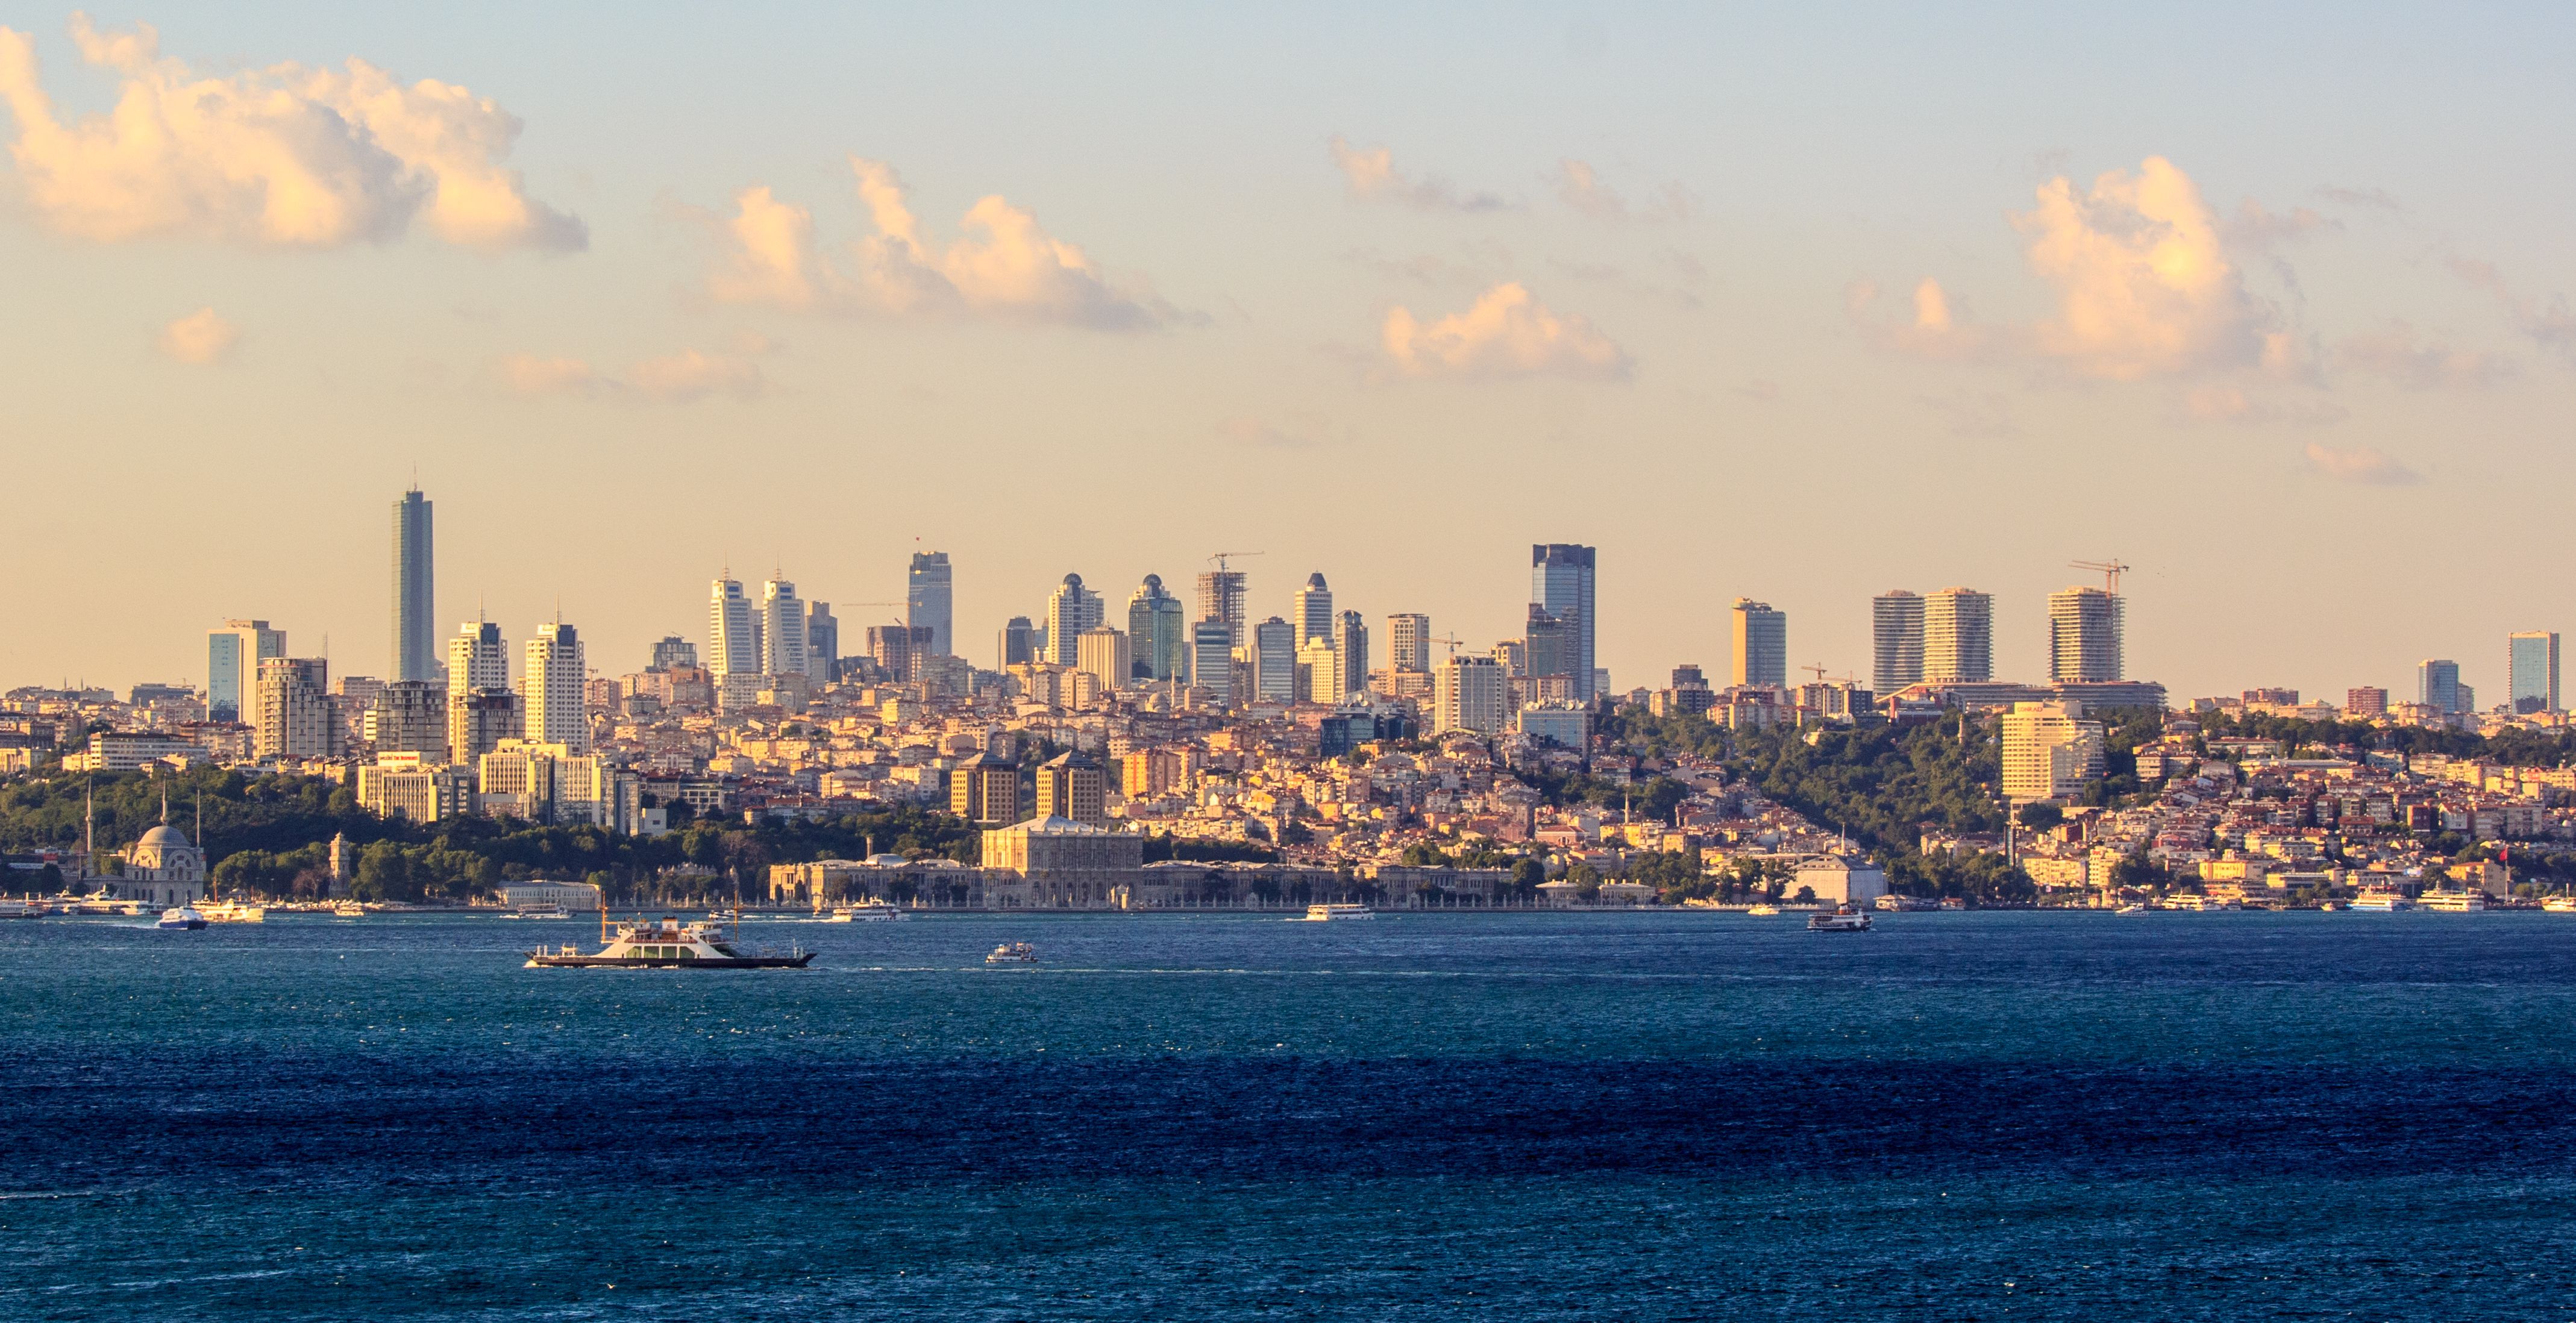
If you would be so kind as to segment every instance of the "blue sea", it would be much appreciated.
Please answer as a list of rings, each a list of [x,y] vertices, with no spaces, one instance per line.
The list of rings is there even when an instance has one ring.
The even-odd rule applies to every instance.
[[[2576,916],[2527,915],[1900,913],[1865,935],[1809,935],[1796,919],[1707,914],[1392,914],[1370,923],[1300,924],[1269,913],[927,917],[900,924],[746,923],[746,940],[821,950],[806,972],[526,970],[527,945],[596,939],[592,925],[421,915],[159,932],[127,919],[0,923],[0,1318],[15,1319],[2041,1319],[2576,1319]],[[1036,967],[986,967],[982,953],[1008,939],[1039,947]]]

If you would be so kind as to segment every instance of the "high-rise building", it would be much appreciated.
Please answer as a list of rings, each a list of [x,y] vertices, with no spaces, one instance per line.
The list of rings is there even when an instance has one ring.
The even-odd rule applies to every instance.
[[[1028,617],[1016,616],[1009,619],[997,638],[997,669],[1006,669],[1011,666],[1033,663],[1038,660],[1034,626]]]
[[[1311,703],[1328,706],[1340,703],[1345,695],[1340,655],[1332,645],[1329,635],[1320,634],[1310,638],[1298,650],[1298,670],[1303,679],[1300,697]]]
[[[2014,804],[2045,801],[2064,802],[2081,797],[2087,784],[2103,775],[2106,762],[2105,734],[2101,723],[2083,720],[2080,701],[2015,702],[2002,718],[2000,791]]]
[[[2450,659],[2425,659],[2418,664],[2418,702],[2446,714],[2456,714],[2469,710],[2462,699],[2458,664]]]
[[[1506,720],[1508,684],[1502,668],[1491,656],[1451,656],[1434,670],[1433,734],[1462,730],[1491,735],[1502,730]]]
[[[1159,575],[1147,574],[1127,606],[1127,626],[1136,678],[1157,681],[1186,680],[1189,674],[1191,645],[1184,604],[1164,587]]]
[[[1874,598],[1872,608],[1873,644],[1873,690],[1886,695],[1925,679],[1925,600],[1910,590],[1895,589]]]
[[[887,625],[870,627],[865,631],[868,655],[890,680],[896,683],[910,683],[923,679],[927,661],[934,655],[929,651],[932,636],[928,626]]]
[[[2348,690],[2345,711],[2347,715],[2359,717],[2377,717],[2385,714],[2388,708],[2389,694],[2387,689],[2380,687],[2356,687]]]
[[[1532,553],[1532,604],[1539,608],[1567,634],[1559,657],[1551,662],[1557,669],[1537,670],[1537,647],[1531,647],[1529,675],[1567,675],[1573,699],[1587,704],[1595,698],[1596,552],[1594,547],[1572,544],[1535,544]]]
[[[1085,588],[1079,574],[1068,573],[1051,597],[1048,606],[1047,629],[1048,633],[1047,660],[1057,665],[1076,666],[1079,659],[1079,634],[1103,624],[1104,608],[1100,595]]]
[[[1923,638],[1922,679],[1933,681],[1984,683],[1992,681],[1992,599],[1990,594],[1962,587],[1943,588],[1926,599],[1923,611]]]
[[[444,685],[424,680],[398,680],[383,685],[373,697],[371,716],[373,751],[378,754],[416,752],[426,761],[444,763],[448,756],[448,693]]]
[[[657,672],[696,668],[698,664],[696,648],[681,636],[665,636],[653,645],[648,670]]]
[[[447,661],[450,692],[461,693],[481,689],[507,688],[509,684],[508,660],[499,625],[486,621],[464,622],[458,634],[450,638]]]
[[[2049,596],[2052,683],[2084,683],[2123,680],[2123,599],[2096,587],[2070,587]]]
[[[505,687],[450,691],[447,713],[447,742],[449,759],[461,766],[475,766],[482,755],[497,750],[503,741],[523,739],[526,733],[523,701],[518,693]]]
[[[828,602],[815,601],[807,604],[806,633],[809,674],[815,681],[827,683],[836,678],[836,666],[840,656],[837,621]]]
[[[1103,692],[1129,688],[1134,682],[1134,669],[1129,634],[1106,626],[1098,626],[1082,632],[1077,638],[1077,672],[1094,676]]]
[[[733,674],[758,674],[762,668],[761,630],[757,610],[740,583],[727,575],[712,582],[709,646],[707,667],[718,682]]]
[[[432,503],[415,487],[393,506],[393,657],[392,678],[395,682],[441,680],[435,622]]]
[[[764,583],[760,608],[761,672],[772,676],[793,674],[810,676],[806,611],[793,583],[776,577]]]
[[[1224,569],[1201,572],[1198,578],[1199,619],[1219,621],[1227,626],[1232,647],[1240,647],[1247,641],[1246,572]]]
[[[2559,689],[2559,635],[2554,632],[2516,632],[2508,637],[2508,699],[2514,712],[2522,714],[2560,712]]]
[[[906,624],[931,630],[928,654],[939,656],[954,655],[952,571],[948,555],[944,552],[917,552],[912,554],[908,571]]]
[[[1429,616],[1421,613],[1402,613],[1389,616],[1389,666],[1396,671],[1427,672],[1432,666],[1428,650],[1431,645]]]
[[[1294,627],[1284,619],[1273,616],[1253,626],[1254,698],[1262,702],[1294,703],[1299,695],[1296,680],[1297,657]]]
[[[1006,826],[1020,821],[1020,770],[1017,764],[989,752],[967,756],[950,773],[950,812],[966,821],[991,826]]]
[[[1734,671],[1736,685],[1763,686],[1786,690],[1788,682],[1786,615],[1764,603],[1740,596],[1733,605],[1735,653]]]
[[[573,756],[587,756],[591,749],[591,731],[586,706],[587,670],[584,649],[573,626],[557,621],[539,627],[525,645],[521,692],[527,740],[532,742],[563,745]]]
[[[1363,616],[1355,610],[1344,610],[1338,614],[1331,639],[1332,645],[1339,658],[1340,691],[1332,701],[1337,703],[1366,690],[1369,671],[1369,644]]]
[[[1208,692],[1214,705],[1221,710],[1235,704],[1232,630],[1221,620],[1203,620],[1192,624],[1192,684]]]
[[[1309,640],[1330,634],[1334,620],[1333,597],[1324,577],[1319,571],[1311,574],[1302,588],[1293,595],[1290,619],[1296,630],[1296,646],[1302,650]]]
[[[1059,817],[1096,826],[1108,826],[1106,806],[1107,772],[1097,760],[1082,752],[1068,752],[1041,764],[1036,771],[1034,817]]]
[[[328,758],[343,753],[343,730],[337,704],[328,691],[328,662],[322,658],[270,658],[260,662],[256,691],[254,751],[259,758]]]
[[[255,724],[258,710],[257,690],[262,663],[285,655],[286,638],[284,630],[272,629],[265,620],[232,619],[209,633],[208,695],[209,719]]]

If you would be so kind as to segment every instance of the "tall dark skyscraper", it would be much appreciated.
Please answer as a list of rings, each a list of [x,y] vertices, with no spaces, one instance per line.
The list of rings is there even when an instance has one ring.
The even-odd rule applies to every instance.
[[[394,506],[393,623],[393,680],[398,681],[435,681],[442,678],[439,650],[439,632],[435,623],[432,503],[415,486]]]
[[[1531,601],[1532,636],[1529,661],[1531,675],[1567,674],[1575,700],[1588,703],[1595,697],[1595,547],[1572,544],[1534,544]],[[1551,670],[1539,671],[1542,629],[1555,637],[1547,639]],[[1547,628],[1537,624],[1542,611],[1553,624]]]
[[[942,551],[912,554],[908,576],[906,624],[916,628],[927,628],[931,631],[928,653],[941,656],[953,655],[953,605],[951,567],[947,554]]]

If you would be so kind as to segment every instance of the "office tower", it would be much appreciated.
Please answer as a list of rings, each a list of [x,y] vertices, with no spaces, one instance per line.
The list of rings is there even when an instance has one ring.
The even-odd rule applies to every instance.
[[[1874,598],[1872,611],[1873,639],[1873,691],[1887,695],[1925,679],[1925,600],[1909,590],[1895,589]]]
[[[1733,606],[1735,651],[1734,672],[1736,685],[1787,688],[1786,614],[1751,598],[1738,597]]]
[[[2446,659],[2426,659],[2418,664],[2418,702],[2445,714],[2455,714],[2468,710],[2461,697],[2457,662]]]
[[[1427,649],[1431,646],[1430,623],[1427,614],[1415,613],[1389,615],[1389,665],[1392,670],[1410,672],[1427,672],[1431,662]]]
[[[993,826],[1007,826],[1020,820],[1019,792],[1021,771],[1016,763],[988,752],[965,757],[950,773],[950,811],[967,822]]]
[[[948,555],[944,552],[916,552],[911,556],[907,584],[907,625],[931,630],[928,655],[941,656],[954,655],[952,577]]]
[[[1024,616],[1011,617],[1000,632],[997,641],[997,668],[1034,663],[1038,658],[1034,638],[1035,631],[1031,620]]]
[[[806,627],[806,611],[793,583],[776,577],[764,583],[760,613],[760,671],[771,676],[794,674],[810,676]]]
[[[1104,604],[1099,594],[1085,588],[1080,575],[1068,573],[1050,598],[1047,610],[1047,660],[1057,665],[1074,666],[1078,663],[1079,634],[1100,625],[1104,622]]]
[[[262,663],[285,655],[285,631],[270,628],[266,620],[233,619],[209,633],[208,693],[209,719],[255,724],[258,708],[257,688]]]
[[[527,737],[531,742],[564,745],[573,756],[587,756],[592,746],[585,699],[587,672],[584,649],[573,627],[557,621],[541,626],[525,645],[521,692]]]
[[[1513,676],[1543,677],[1547,676],[1566,677],[1570,695],[1573,660],[1579,649],[1574,622],[1554,616],[1542,605],[1532,602],[1528,607],[1521,649],[1509,672]]]
[[[415,487],[393,506],[394,557],[393,564],[393,657],[392,678],[395,682],[440,680],[435,622],[432,503]]]
[[[1104,625],[1085,630],[1077,638],[1077,672],[1094,676],[1104,692],[1129,688],[1134,682],[1134,671],[1129,634]]]
[[[754,604],[746,595],[741,583],[726,576],[713,581],[707,666],[718,683],[731,674],[759,674],[762,666],[761,630]]]
[[[1068,752],[1039,765],[1035,775],[1035,797],[1031,817],[1059,817],[1096,826],[1108,826],[1106,807],[1107,774],[1100,762],[1081,752]]]
[[[1127,626],[1136,678],[1159,681],[1186,680],[1189,674],[1191,644],[1184,603],[1166,589],[1158,575],[1148,574],[1127,605]]]
[[[1338,614],[1332,637],[1332,645],[1339,657],[1341,691],[1334,701],[1339,702],[1366,690],[1369,671],[1369,643],[1363,617],[1357,611],[1345,610]]]
[[[1221,620],[1203,620],[1192,625],[1192,683],[1208,692],[1214,705],[1220,709],[1232,707],[1236,699],[1233,689],[1233,647],[1231,627]]]
[[[1500,732],[1506,721],[1507,678],[1493,657],[1470,656],[1448,658],[1434,670],[1434,734],[1464,730],[1488,735]]]
[[[647,669],[651,671],[667,671],[679,669],[693,669],[697,667],[697,654],[693,645],[680,636],[667,636],[652,645],[651,662]]]
[[[1922,679],[1933,681],[1985,683],[1992,680],[1992,599],[1989,594],[1962,587],[1950,587],[1930,595],[1923,608]]]
[[[828,602],[808,602],[806,624],[806,633],[809,673],[817,681],[827,683],[838,678],[836,665],[840,657],[837,622]]]
[[[1287,620],[1273,616],[1253,626],[1254,697],[1261,702],[1293,703],[1297,698],[1295,629]]]
[[[2045,801],[2064,802],[2080,798],[2087,783],[2104,775],[2106,759],[2104,729],[2100,723],[2082,720],[2082,703],[2069,701],[2014,703],[2002,718],[2000,790],[2014,804]]]
[[[447,762],[449,742],[448,691],[444,685],[424,680],[397,680],[379,687],[372,701],[372,750],[378,754],[407,752],[420,754],[426,762]]]
[[[1332,645],[1328,635],[1318,635],[1308,639],[1297,651],[1300,697],[1303,701],[1328,706],[1340,703],[1344,694],[1341,658]]]
[[[344,749],[338,708],[328,691],[328,663],[321,658],[269,658],[260,663],[256,685],[254,751],[259,758],[325,758],[339,755]]]
[[[1311,574],[1303,587],[1293,595],[1290,619],[1296,630],[1295,644],[1302,650],[1309,640],[1327,635],[1331,632],[1334,620],[1333,598],[1324,576],[1317,572]]]
[[[2124,679],[2122,648],[2124,600],[2099,588],[2071,587],[2049,596],[2052,683],[2086,683],[2116,681]]]
[[[1588,704],[1595,696],[1596,660],[1595,548],[1573,544],[1539,544],[1533,546],[1531,600],[1565,635],[1559,655],[1551,659],[1552,670],[1537,670],[1538,652],[1534,644],[1526,661],[1529,676],[1566,674],[1574,700]],[[1539,618],[1538,612],[1532,612],[1533,625]]]
[[[447,713],[447,744],[451,761],[462,766],[474,766],[481,755],[495,751],[504,740],[525,738],[524,704],[518,692],[505,688],[488,688],[468,691],[451,691]]]
[[[1527,639],[1507,639],[1497,643],[1489,653],[1501,668],[1506,678],[1516,678],[1531,675],[1528,665],[1529,653]]]
[[[932,632],[928,626],[887,625],[869,627],[866,631],[868,655],[892,682],[910,683],[924,679],[929,660],[936,655],[930,651]]]
[[[2559,712],[2559,635],[2554,632],[2521,632],[2508,635],[2508,699],[2513,711],[2519,714]]]
[[[2384,687],[2356,687],[2348,690],[2345,711],[2347,715],[2362,717],[2374,717],[2383,715],[2387,712],[2389,693]]]
[[[509,671],[506,651],[499,625],[486,621],[464,622],[458,634],[450,639],[446,664],[449,688],[455,694],[474,690],[508,688]]]
[[[1220,569],[1203,572],[1198,576],[1199,619],[1219,621],[1227,626],[1232,646],[1240,647],[1246,640],[1246,572]]]

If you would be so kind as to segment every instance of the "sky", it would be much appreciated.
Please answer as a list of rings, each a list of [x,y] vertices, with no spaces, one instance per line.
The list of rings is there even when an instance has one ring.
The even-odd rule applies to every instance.
[[[2045,676],[2047,592],[2097,579],[2069,561],[2125,561],[2129,672],[2184,698],[2261,686],[2411,690],[2419,658],[2454,657],[2485,700],[2502,697],[2508,631],[2576,628],[2557,562],[2575,403],[2576,11],[2551,6],[1307,6],[271,5],[0,11],[0,465],[12,489],[0,685],[204,679],[204,631],[230,616],[265,617],[340,675],[390,669],[391,505],[414,481],[436,502],[439,611],[452,622],[488,613],[514,645],[560,610],[603,675],[640,669],[664,633],[704,640],[709,579],[783,574],[858,631],[891,618],[914,549],[951,554],[960,652],[988,665],[993,633],[1075,571],[1119,608],[1148,571],[1184,592],[1214,551],[1246,552],[1256,619],[1320,570],[1383,645],[1385,614],[1416,610],[1479,649],[1519,628],[1534,541],[1599,547],[1599,656],[1618,688],[1661,684],[1679,662],[1726,672],[1731,601],[1749,595],[1788,612],[1791,662],[1867,677],[1870,596],[1964,584],[1995,593],[1998,672]]]

